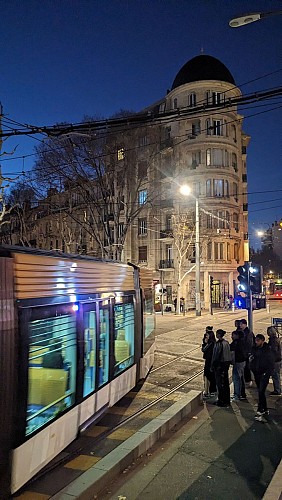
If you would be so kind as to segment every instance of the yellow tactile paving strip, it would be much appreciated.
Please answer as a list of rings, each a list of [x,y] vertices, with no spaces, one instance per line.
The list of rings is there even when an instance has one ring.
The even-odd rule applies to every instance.
[[[108,439],[114,440],[118,440],[122,441],[127,439],[137,432],[136,431],[136,430],[125,428],[120,428],[110,434],[107,438]]]
[[[48,500],[52,497],[50,495],[42,494],[34,492],[30,492],[26,491],[17,497],[17,499],[24,500]]]
[[[101,458],[99,457],[84,455],[80,455],[63,466],[67,468],[86,471],[87,470],[98,462]]]

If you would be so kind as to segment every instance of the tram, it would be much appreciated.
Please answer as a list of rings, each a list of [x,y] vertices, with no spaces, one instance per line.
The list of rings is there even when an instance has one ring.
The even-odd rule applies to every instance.
[[[155,325],[152,272],[130,264],[125,264],[82,256],[76,256],[26,248],[2,245],[0,249],[0,413],[2,422],[0,428],[0,486],[1,498],[8,498],[22,487],[77,437],[78,433],[96,420],[135,386],[137,382],[148,374],[154,359],[154,331]]]

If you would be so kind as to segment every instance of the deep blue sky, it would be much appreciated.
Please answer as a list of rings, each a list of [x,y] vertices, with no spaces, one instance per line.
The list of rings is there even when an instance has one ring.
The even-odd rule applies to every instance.
[[[242,13],[256,11],[268,12],[282,9],[282,1],[209,0],[5,0],[1,2],[0,30],[1,40],[0,100],[8,117],[19,122],[37,125],[51,125],[61,121],[78,122],[86,115],[106,117],[121,109],[140,110],[165,95],[180,68],[203,48],[204,53],[220,59],[229,69],[244,94],[280,86],[282,82],[282,15],[268,18],[241,28],[232,29],[227,25],[230,18]],[[282,108],[264,114],[265,106],[239,111],[245,116],[260,112],[263,114],[244,119],[244,130],[252,137],[248,153],[248,182],[249,198],[249,226],[252,245],[259,243],[254,237],[255,229],[263,228],[282,217],[281,205],[282,181],[280,170],[282,154]],[[15,156],[24,156],[32,153],[37,140],[30,138],[17,138],[6,141],[3,150],[8,151],[18,144]],[[4,173],[10,174],[22,171],[23,161],[19,159],[2,163]],[[25,159],[25,169],[29,169],[34,161],[32,156]],[[270,73],[274,74],[245,85],[245,83]],[[276,105],[282,105],[281,97]]]

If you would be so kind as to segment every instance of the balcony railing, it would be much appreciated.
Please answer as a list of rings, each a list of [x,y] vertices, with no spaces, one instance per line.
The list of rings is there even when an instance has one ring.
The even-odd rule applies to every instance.
[[[170,229],[163,229],[161,230],[160,231],[160,239],[167,238],[173,238],[173,231]]]
[[[169,269],[174,268],[174,261],[170,259],[168,260],[161,260],[160,262],[159,269]]]

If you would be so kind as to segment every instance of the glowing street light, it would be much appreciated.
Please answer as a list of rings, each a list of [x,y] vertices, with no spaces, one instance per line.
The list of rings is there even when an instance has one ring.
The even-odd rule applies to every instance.
[[[277,10],[279,11],[261,12],[255,12],[241,15],[241,16],[234,18],[229,21],[229,26],[233,28],[238,27],[240,27],[260,20],[264,18],[276,15],[278,15],[282,14],[282,10]]]
[[[196,316],[201,316],[201,311],[200,288],[200,242],[199,219],[199,202],[198,198],[192,195],[195,200],[195,212],[196,210],[195,219],[196,230],[195,239],[195,271],[196,275],[195,284],[195,299],[196,305],[195,303]],[[182,185],[179,190],[182,195],[187,196],[191,195],[192,192],[190,186],[186,185]]]

